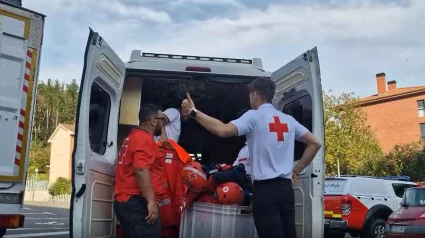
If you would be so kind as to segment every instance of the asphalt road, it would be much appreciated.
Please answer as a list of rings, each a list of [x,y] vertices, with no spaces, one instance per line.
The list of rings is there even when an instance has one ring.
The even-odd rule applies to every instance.
[[[50,207],[42,206],[35,206],[25,205],[22,211],[25,217],[24,227],[14,230],[8,230],[4,238],[13,238],[36,237],[43,237],[45,236],[49,238],[69,238],[69,209],[63,208]]]
[[[8,230],[4,238],[15,238],[36,237],[59,238],[69,238],[69,208],[60,208],[44,206],[37,206],[25,205],[22,211],[22,213],[26,216],[24,226],[25,227],[14,230]],[[347,234],[345,238],[352,238]]]

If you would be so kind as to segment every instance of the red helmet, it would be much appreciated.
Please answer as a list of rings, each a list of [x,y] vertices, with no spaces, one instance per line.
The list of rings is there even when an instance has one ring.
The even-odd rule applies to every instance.
[[[207,187],[207,177],[205,173],[202,169],[200,164],[197,162],[191,162],[191,163],[184,167],[182,171],[182,177],[185,184],[187,185],[188,189],[194,192],[203,192]]]
[[[217,201],[212,193],[206,192],[202,194],[197,198],[197,202],[208,203],[213,204],[217,204]]]
[[[244,202],[244,192],[243,190],[237,183],[233,182],[227,182],[220,184],[216,189],[216,198],[219,204],[226,205],[231,205],[242,206]]]

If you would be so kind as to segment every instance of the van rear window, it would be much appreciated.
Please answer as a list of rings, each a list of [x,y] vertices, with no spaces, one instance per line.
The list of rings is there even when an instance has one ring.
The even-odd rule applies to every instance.
[[[324,193],[327,194],[342,194],[346,185],[347,181],[346,179],[325,179]]]

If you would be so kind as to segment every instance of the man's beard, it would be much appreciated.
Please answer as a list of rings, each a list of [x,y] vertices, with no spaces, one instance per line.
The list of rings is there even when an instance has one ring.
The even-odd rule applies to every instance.
[[[162,134],[162,130],[161,129],[163,128],[156,128],[154,136],[160,136]]]

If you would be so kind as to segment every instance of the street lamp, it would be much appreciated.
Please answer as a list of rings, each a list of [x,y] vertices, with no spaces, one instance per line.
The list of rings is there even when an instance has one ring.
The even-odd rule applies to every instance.
[[[36,184],[37,183],[38,173],[39,172],[38,168],[35,168],[35,175],[36,173],[35,179]]]

